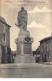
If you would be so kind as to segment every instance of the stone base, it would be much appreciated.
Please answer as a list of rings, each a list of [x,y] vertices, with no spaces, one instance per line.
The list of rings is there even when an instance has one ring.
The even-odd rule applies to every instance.
[[[35,63],[35,57],[33,57],[33,56],[29,54],[24,54],[26,55],[17,55],[14,61],[14,63]]]

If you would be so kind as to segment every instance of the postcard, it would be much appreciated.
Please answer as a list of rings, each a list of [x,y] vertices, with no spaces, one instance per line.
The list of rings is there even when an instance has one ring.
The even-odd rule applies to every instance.
[[[0,78],[52,78],[52,0],[0,0]]]

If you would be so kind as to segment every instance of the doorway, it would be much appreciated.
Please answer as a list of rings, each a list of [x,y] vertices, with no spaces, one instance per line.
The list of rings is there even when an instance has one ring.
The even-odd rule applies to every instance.
[[[45,53],[45,57],[44,62],[47,62],[47,57]]]

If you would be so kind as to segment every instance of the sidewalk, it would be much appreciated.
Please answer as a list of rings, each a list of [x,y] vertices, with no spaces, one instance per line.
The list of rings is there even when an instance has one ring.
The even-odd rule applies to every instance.
[[[42,62],[38,63],[41,64],[52,65],[52,62]]]

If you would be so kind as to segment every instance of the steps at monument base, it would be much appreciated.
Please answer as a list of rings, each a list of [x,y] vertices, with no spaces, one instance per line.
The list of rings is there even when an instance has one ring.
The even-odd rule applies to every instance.
[[[17,55],[15,59],[14,58],[14,63],[35,63],[35,57],[33,57],[33,56],[29,54],[24,54],[26,55]]]

